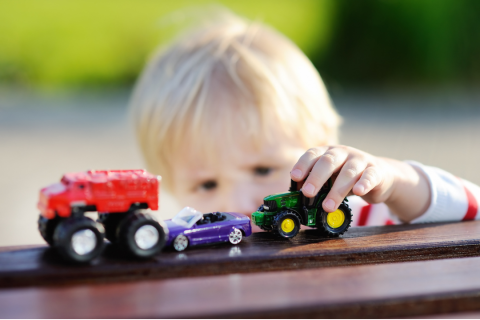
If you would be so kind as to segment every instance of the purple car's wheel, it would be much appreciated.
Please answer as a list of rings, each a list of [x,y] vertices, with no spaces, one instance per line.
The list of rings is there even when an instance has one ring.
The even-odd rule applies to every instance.
[[[174,249],[179,252],[185,250],[188,246],[188,238],[184,235],[178,235],[174,240],[173,245]]]
[[[234,227],[232,231],[229,235],[229,242],[232,244],[237,244],[241,242],[242,238],[242,233],[239,229],[235,228]]]

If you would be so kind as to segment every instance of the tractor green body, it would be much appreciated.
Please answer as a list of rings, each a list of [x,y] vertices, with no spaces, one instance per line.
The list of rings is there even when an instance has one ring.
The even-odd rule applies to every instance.
[[[321,208],[321,203],[324,199],[327,193],[321,194],[313,199],[315,202],[312,207],[305,212],[301,191],[289,191],[289,192],[270,195],[264,198],[264,205],[252,214],[252,222],[259,227],[268,228],[274,224],[274,218],[282,211],[289,210],[294,212],[298,215],[301,224],[312,227],[316,226],[317,211]]]

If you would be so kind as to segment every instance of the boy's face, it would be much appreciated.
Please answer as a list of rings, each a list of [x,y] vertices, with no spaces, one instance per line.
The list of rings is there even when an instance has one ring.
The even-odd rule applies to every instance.
[[[200,152],[184,151],[172,171],[173,185],[173,192],[182,206],[189,206],[204,213],[217,211],[230,212],[237,212],[249,215],[255,211],[263,202],[264,197],[273,193],[286,192],[290,184],[290,172],[293,166],[307,149],[300,144],[288,143],[282,136],[274,139],[277,143],[265,143],[262,148],[258,151],[251,145],[240,147],[236,145],[229,148],[216,156],[217,161],[213,162],[206,161]]]

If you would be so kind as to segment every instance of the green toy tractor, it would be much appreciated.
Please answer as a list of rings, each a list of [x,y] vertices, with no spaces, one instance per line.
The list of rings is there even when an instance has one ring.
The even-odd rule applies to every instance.
[[[315,197],[311,198],[305,197],[302,192],[297,190],[297,182],[292,180],[289,192],[271,195],[264,198],[264,204],[260,206],[258,210],[252,214],[252,222],[264,230],[274,232],[285,238],[291,238],[297,235],[300,229],[301,224],[311,227],[317,228],[320,233],[327,237],[337,237],[347,231],[350,226],[352,218],[351,210],[348,205],[346,197],[336,211],[329,213],[324,211],[322,207],[322,203],[332,186],[332,182],[330,178],[329,180],[318,193]]]

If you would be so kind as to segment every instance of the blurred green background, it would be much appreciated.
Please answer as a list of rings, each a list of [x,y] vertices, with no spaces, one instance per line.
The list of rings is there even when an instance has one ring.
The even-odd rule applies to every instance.
[[[283,33],[300,46],[320,71],[328,83],[339,83],[345,85],[426,85],[479,83],[480,76],[480,0],[312,0],[209,1],[101,0],[0,0],[0,85],[39,89],[127,87],[133,83],[146,60],[155,47],[171,38],[191,14],[210,4],[220,4],[243,16],[269,24]]]

